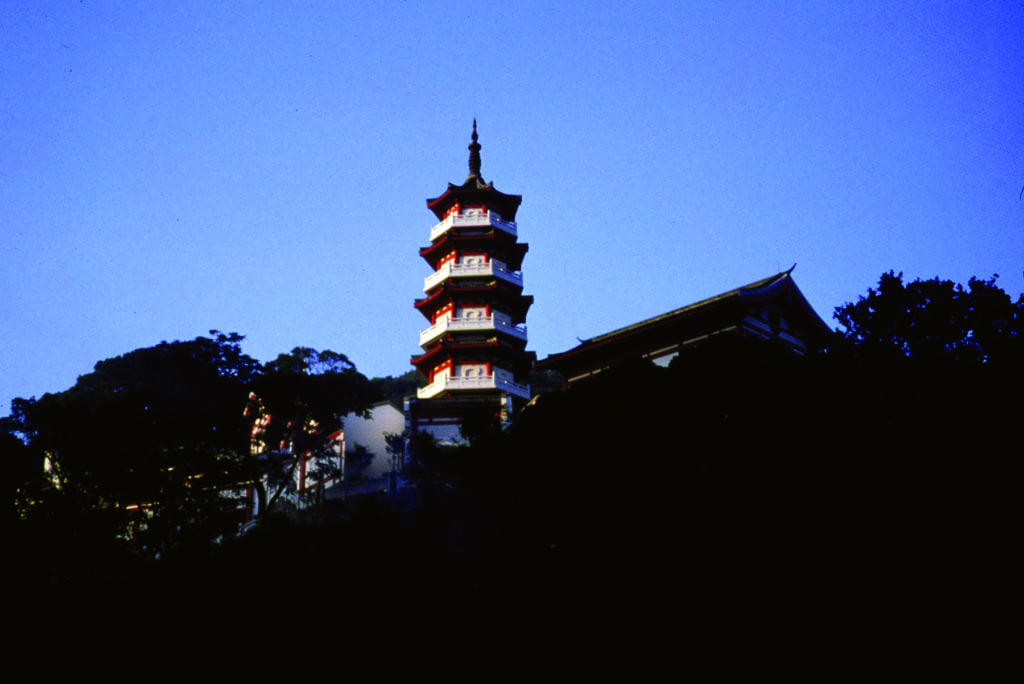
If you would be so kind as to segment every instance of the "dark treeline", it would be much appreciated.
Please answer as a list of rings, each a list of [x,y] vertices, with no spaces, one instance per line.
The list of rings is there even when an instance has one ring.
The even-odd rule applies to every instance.
[[[485,492],[476,504],[492,509],[496,523],[480,531],[486,544],[495,546],[491,579],[495,600],[575,602],[577,610],[607,610],[609,601],[642,611],[670,598],[709,609],[761,604],[840,611],[880,601],[927,599],[940,590],[947,608],[959,581],[992,562],[1012,515],[1018,403],[1009,376],[995,369],[925,364],[910,360],[869,363],[835,354],[805,359],[755,340],[725,339],[680,356],[667,370],[646,363],[617,368],[563,394],[546,396],[525,412],[509,435],[479,435],[477,460],[461,463],[474,485],[463,489]]]
[[[487,415],[463,426],[470,444],[454,448],[415,438],[409,475],[418,486],[403,498],[327,502],[296,517],[276,517],[254,533],[212,546],[181,548],[159,561],[139,556],[62,496],[60,509],[9,522],[26,596],[22,594],[19,611],[73,609],[77,625],[126,620],[138,610],[167,625],[224,610],[255,620],[290,620],[335,611],[345,624],[485,624],[510,630],[526,624],[551,635],[562,629],[658,635],[668,640],[744,627],[771,633],[782,618],[823,634],[839,629],[883,633],[977,618],[985,607],[1001,603],[1015,524],[1020,396],[1024,370],[1023,301],[1013,302],[991,279],[962,286],[938,280],[908,283],[890,272],[864,297],[836,311],[843,329],[823,352],[800,356],[769,342],[725,336],[686,350],[665,369],[646,362],[617,366],[567,390],[544,392],[504,431]],[[6,492],[14,492],[32,444],[5,442]],[[95,516],[117,514],[94,505]]]
[[[1021,382],[1024,378],[1023,309],[992,282],[973,280],[966,288],[940,280],[907,282],[890,272],[865,297],[836,311],[843,329],[823,352],[801,357],[769,342],[727,336],[687,350],[664,369],[647,362],[616,367],[563,392],[541,395],[505,433],[483,419],[469,428],[472,446],[459,450],[420,445],[421,508],[440,518],[444,544],[465,561],[478,600],[496,614],[541,615],[579,625],[640,625],[660,614],[698,630],[757,620],[765,631],[782,615],[813,628],[840,625],[884,633],[906,627],[980,619],[976,610],[1003,602],[1015,514]]]

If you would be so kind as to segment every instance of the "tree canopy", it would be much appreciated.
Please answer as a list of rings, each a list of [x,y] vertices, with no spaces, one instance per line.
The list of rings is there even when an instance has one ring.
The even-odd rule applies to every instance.
[[[15,399],[11,416],[3,421],[7,434],[19,433],[32,453],[45,454],[53,486],[83,509],[145,507],[154,516],[146,526],[158,537],[179,534],[181,530],[210,524],[223,517],[226,525],[239,522],[217,515],[238,505],[222,495],[225,488],[248,483],[260,489],[260,514],[269,510],[263,482],[268,476],[278,495],[289,483],[296,463],[329,450],[328,436],[340,428],[343,414],[366,410],[379,395],[343,354],[300,347],[263,365],[241,351],[242,335],[211,332],[211,337],[163,343],[102,361],[67,390],[30,400]],[[214,524],[208,533],[215,536],[221,531]],[[251,410],[254,400],[261,404],[260,412]]]
[[[840,323],[844,340],[870,353],[898,355],[924,360],[952,360],[980,362],[1019,353],[1024,315],[1024,297],[1014,301],[996,283],[996,276],[986,280],[971,278],[966,288],[960,284],[937,278],[903,283],[902,274],[890,271],[881,275],[877,289],[870,288],[867,294],[836,309],[835,318]]]
[[[133,503],[179,497],[180,491],[170,492],[186,485],[182,475],[209,470],[215,462],[247,452],[249,431],[243,411],[248,392],[247,387],[259,373],[259,363],[240,351],[241,336],[216,333],[214,338],[200,337],[188,342],[163,343],[96,363],[94,371],[80,377],[74,386],[63,392],[46,394],[38,400],[15,400],[13,414],[29,443],[46,453],[56,481],[95,503]]]
[[[270,510],[278,499],[294,482],[295,470],[301,466],[309,467],[309,475],[317,481],[340,476],[340,471],[332,456],[334,447],[331,436],[343,427],[342,418],[349,413],[364,414],[380,396],[378,389],[356,369],[355,365],[344,355],[330,350],[318,351],[310,348],[298,347],[263,366],[262,372],[251,384],[250,405],[245,413],[258,423],[253,435],[266,477],[273,490],[268,494],[260,480],[257,484],[261,510]]]

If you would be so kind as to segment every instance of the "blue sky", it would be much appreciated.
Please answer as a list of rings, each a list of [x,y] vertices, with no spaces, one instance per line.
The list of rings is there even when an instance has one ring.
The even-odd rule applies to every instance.
[[[7,414],[11,398],[67,389],[97,361],[165,340],[190,339],[214,329],[243,333],[245,351],[264,361],[299,345],[345,352],[367,376],[403,374],[426,322],[412,307],[429,269],[417,254],[434,220],[423,201],[465,178],[471,121],[478,118],[484,177],[503,192],[523,195],[518,232],[532,246],[524,264],[525,291],[537,299],[528,319],[530,347],[542,357],[590,337],[798,265],[793,277],[823,318],[867,290],[887,270],[960,281],[999,273],[999,284],[1014,296],[1024,292],[1024,3],[1016,2],[661,2],[601,3],[393,1],[331,3],[6,1],[0,7],[0,413]]]

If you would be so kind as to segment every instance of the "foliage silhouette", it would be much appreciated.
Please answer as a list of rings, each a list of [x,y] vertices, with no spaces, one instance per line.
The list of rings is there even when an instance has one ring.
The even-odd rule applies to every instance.
[[[19,434],[33,453],[46,454],[54,489],[37,495],[33,515],[44,515],[56,506],[41,505],[49,501],[81,510],[139,510],[133,521],[120,516],[111,536],[129,537],[142,547],[161,549],[206,543],[239,528],[238,502],[224,493],[251,483],[261,492],[261,514],[271,508],[262,486],[266,476],[280,495],[300,459],[326,450],[328,433],[338,429],[343,413],[363,411],[379,396],[348,359],[334,352],[298,348],[263,366],[240,350],[242,336],[211,331],[212,337],[156,345],[97,363],[93,372],[80,377],[72,389],[30,400],[16,399],[3,427],[8,434]],[[276,448],[253,448],[254,421],[260,418],[263,442]],[[266,406],[262,415],[247,410],[255,396]]]
[[[1024,297],[1015,302],[996,284],[996,277],[986,280],[971,278],[966,288],[959,284],[936,278],[903,284],[902,275],[890,271],[881,276],[877,289],[872,288],[855,303],[848,303],[836,309],[835,317],[843,328],[842,339],[870,353],[907,356],[923,360],[948,360],[982,362],[994,357],[1001,358],[1021,352],[1021,335],[1024,322]]]
[[[379,389],[385,400],[400,408],[404,405],[405,399],[416,396],[416,389],[426,386],[426,379],[415,368],[405,373],[396,377],[388,376],[381,378],[372,378],[370,382]]]
[[[330,436],[342,428],[342,417],[350,413],[364,415],[381,396],[378,389],[358,371],[348,358],[339,353],[299,347],[265,365],[251,384],[252,392],[248,414],[260,422],[256,448],[270,491],[263,486],[264,478],[255,480],[260,510],[270,512],[284,492],[294,489],[296,471],[301,467],[307,468],[306,475],[314,483],[341,475],[332,455],[335,448]]]

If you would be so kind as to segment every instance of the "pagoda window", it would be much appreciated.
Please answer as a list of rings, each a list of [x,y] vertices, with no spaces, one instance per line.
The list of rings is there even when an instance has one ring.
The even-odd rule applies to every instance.
[[[489,315],[487,306],[470,306],[468,307],[461,307],[456,310],[456,318],[475,319],[485,318]]]
[[[456,375],[465,378],[480,378],[490,376],[490,364],[482,363],[467,363],[465,364],[458,364],[455,369]]]
[[[487,253],[482,252],[468,252],[460,255],[459,262],[460,265],[485,265],[488,261]]]

